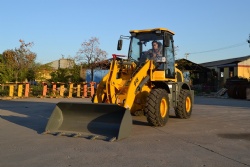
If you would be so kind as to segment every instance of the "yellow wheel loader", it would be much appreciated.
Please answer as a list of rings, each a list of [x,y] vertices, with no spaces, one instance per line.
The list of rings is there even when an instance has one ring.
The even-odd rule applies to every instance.
[[[177,69],[175,64],[173,32],[165,28],[154,28],[156,29],[130,30],[130,36],[121,36],[118,41],[117,50],[122,50],[123,40],[130,40],[128,56],[116,55],[114,53],[108,74],[104,76],[98,86],[95,94],[92,99],[92,103],[71,103],[61,102],[57,104],[50,118],[46,127],[45,132],[50,134],[89,138],[93,139],[114,140],[119,140],[128,137],[132,128],[132,115],[145,115],[149,124],[153,126],[165,126],[168,120],[170,107],[173,107],[178,118],[186,119],[191,116],[194,97],[194,92],[190,88],[189,84],[184,82],[183,75],[181,71]]]

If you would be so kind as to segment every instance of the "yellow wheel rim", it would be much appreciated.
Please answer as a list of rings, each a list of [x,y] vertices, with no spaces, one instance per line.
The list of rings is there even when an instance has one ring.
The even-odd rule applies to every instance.
[[[186,112],[190,112],[191,108],[191,101],[190,97],[186,97]]]
[[[166,99],[162,99],[160,105],[160,113],[162,118],[164,118],[166,115],[167,114],[167,110],[168,108]]]

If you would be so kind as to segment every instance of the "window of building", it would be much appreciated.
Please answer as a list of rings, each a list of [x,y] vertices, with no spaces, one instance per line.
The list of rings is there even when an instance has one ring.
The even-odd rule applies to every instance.
[[[230,67],[229,70],[229,77],[233,77],[234,75],[234,67]]]
[[[223,78],[224,76],[224,68],[221,68],[220,71],[220,77]]]

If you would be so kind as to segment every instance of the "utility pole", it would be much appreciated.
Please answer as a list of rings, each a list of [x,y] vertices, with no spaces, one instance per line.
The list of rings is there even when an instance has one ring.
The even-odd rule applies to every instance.
[[[250,46],[250,33],[249,36],[249,40],[246,41],[249,43],[249,48]]]
[[[186,60],[187,58],[188,60],[189,53],[185,53]]]

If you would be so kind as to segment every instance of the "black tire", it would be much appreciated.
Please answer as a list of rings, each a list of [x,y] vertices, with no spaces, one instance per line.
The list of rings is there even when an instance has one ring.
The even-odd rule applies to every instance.
[[[169,100],[167,92],[165,89],[158,88],[156,89],[152,89],[146,100],[145,109],[145,115],[147,118],[148,123],[153,126],[163,126],[167,123],[169,116]]]
[[[234,87],[231,85],[229,85],[227,89],[228,89],[227,92],[228,96],[231,98],[233,98],[234,94],[233,96],[233,91]]]
[[[94,101],[96,94],[94,94],[91,99],[91,102],[94,103]]]
[[[238,86],[234,86],[233,93],[233,98],[238,99],[239,97],[239,87]]]
[[[95,100],[96,93],[92,96],[91,101],[93,104],[94,102],[94,98]],[[106,99],[107,96],[105,94],[103,101],[99,103],[104,103],[105,103]],[[96,102],[98,103],[100,102]]]
[[[189,90],[185,90],[183,88],[180,92],[177,104],[177,107],[175,109],[175,113],[178,118],[185,119],[190,118],[190,117],[192,113],[192,101],[191,94]]]
[[[134,116],[143,116],[144,115],[144,111],[142,110],[138,110],[133,113],[130,113]]]
[[[246,85],[240,85],[238,91],[239,89],[239,98],[242,99],[246,99]]]

